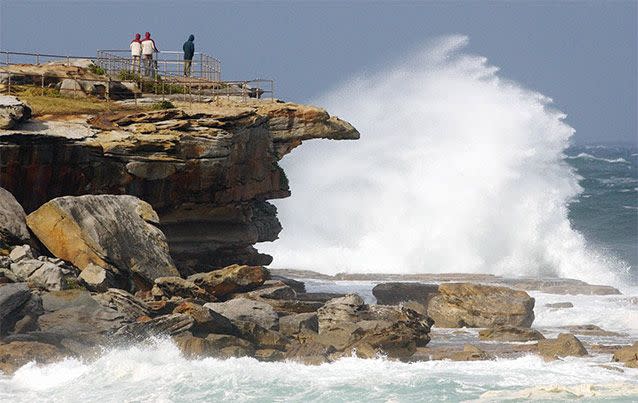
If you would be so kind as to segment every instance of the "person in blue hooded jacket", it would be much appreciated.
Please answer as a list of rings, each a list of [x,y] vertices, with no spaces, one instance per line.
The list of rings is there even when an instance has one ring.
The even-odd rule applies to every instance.
[[[191,67],[195,49],[194,44],[194,36],[195,35],[191,34],[188,39],[183,45],[184,57],[184,76],[188,77],[191,73]]]

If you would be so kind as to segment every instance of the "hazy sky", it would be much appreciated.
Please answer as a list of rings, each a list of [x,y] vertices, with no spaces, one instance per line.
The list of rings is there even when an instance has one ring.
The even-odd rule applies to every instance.
[[[49,52],[64,54],[94,55],[97,48],[126,48],[133,33],[151,31],[161,50],[178,50],[190,32],[195,34],[197,48],[222,60],[223,79],[241,79],[262,77],[276,79],[278,98],[302,102],[310,100],[360,71],[380,69],[435,36],[458,33],[470,36],[470,51],[483,55],[500,68],[504,76],[516,80],[553,98],[558,107],[568,114],[568,122],[577,129],[576,142],[637,142],[637,99],[638,1],[554,2],[371,2],[365,1],[315,2],[111,1],[28,1],[0,0],[0,48],[4,50]]]

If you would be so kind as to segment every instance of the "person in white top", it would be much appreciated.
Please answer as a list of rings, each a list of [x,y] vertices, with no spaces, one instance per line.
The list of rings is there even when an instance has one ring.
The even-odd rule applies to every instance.
[[[141,37],[139,33],[135,34],[135,38],[131,41],[130,46],[132,60],[131,69],[133,73],[139,74],[140,70],[140,61],[142,50],[141,42],[140,37]]]
[[[144,38],[141,42],[141,48],[143,59],[144,59],[145,75],[155,77],[156,72],[155,67],[153,61],[153,55],[159,51],[153,39],[151,39],[149,32],[146,32]]]

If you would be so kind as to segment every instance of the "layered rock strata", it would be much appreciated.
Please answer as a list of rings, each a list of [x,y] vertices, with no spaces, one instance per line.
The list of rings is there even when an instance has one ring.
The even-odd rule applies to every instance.
[[[36,122],[0,132],[0,186],[12,193],[28,214],[53,198],[67,195],[102,194],[126,194],[135,196],[149,203],[158,212],[162,229],[166,235],[177,266],[187,274],[235,263],[261,265],[270,263],[271,257],[260,254],[253,247],[254,243],[275,240],[281,230],[275,207],[266,200],[287,197],[290,193],[287,180],[277,161],[306,139],[357,139],[360,135],[351,125],[318,108],[288,103],[259,101],[237,102],[229,101],[216,104],[201,104],[188,110],[174,109],[135,113],[103,114],[90,119],[91,127],[81,123]]]

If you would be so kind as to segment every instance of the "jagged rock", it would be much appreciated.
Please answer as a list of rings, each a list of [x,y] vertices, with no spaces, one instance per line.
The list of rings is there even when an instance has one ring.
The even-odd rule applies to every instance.
[[[279,316],[284,315],[315,312],[324,305],[324,302],[314,301],[306,301],[294,299],[282,299],[260,298],[259,301],[269,304],[277,313]]]
[[[0,284],[13,283],[15,283],[20,281],[18,278],[10,269],[2,267],[2,258],[0,258]],[[9,266],[10,268],[10,263]]]
[[[117,288],[117,285],[124,286],[118,282],[113,273],[99,266],[92,263],[89,263],[80,273],[78,279],[90,290],[96,292],[104,292],[110,288]]]
[[[322,305],[332,299],[339,298],[346,296],[347,294],[336,293],[314,292],[309,293],[298,293],[296,297],[299,301],[318,302],[322,304]]]
[[[284,359],[285,355],[283,352],[275,349],[260,349],[255,351],[254,358],[260,361],[271,362],[280,361]]]
[[[190,302],[181,302],[173,311],[173,313],[179,313],[188,315],[192,317],[194,322],[191,331],[195,336],[204,336],[210,333],[220,334],[237,335],[239,334],[239,329],[227,318],[212,310],[200,305]]]
[[[49,291],[59,291],[71,288],[75,281],[77,274],[73,269],[68,268],[49,262],[42,262],[42,265],[29,276],[27,280],[30,287],[37,288]]]
[[[430,300],[428,306],[428,315],[434,319],[436,327],[491,327],[499,325],[507,325],[521,327],[530,327],[534,319],[534,300],[526,292],[514,290],[506,287],[484,285],[468,283],[444,283],[439,286],[439,293]]]
[[[31,108],[14,96],[0,95],[0,129],[11,129],[17,126],[31,117]]]
[[[174,296],[185,298],[191,298],[200,299],[206,301],[216,301],[215,297],[191,281],[183,279],[179,277],[161,277],[156,279],[152,291],[153,297],[164,297],[169,299]]]
[[[185,356],[189,358],[212,357],[223,358],[238,357],[253,356],[255,352],[254,346],[247,341],[234,336],[213,334],[205,338],[195,337],[187,333],[183,333],[174,337],[175,343]]]
[[[267,280],[259,289],[242,294],[242,296],[253,299],[262,299],[287,300],[294,300],[297,296],[296,292],[289,286],[280,281]]]
[[[17,277],[20,281],[25,281],[37,270],[45,264],[45,262],[36,259],[28,258],[22,258],[17,262],[10,264],[11,270]]]
[[[43,364],[51,363],[62,358],[63,354],[58,348],[52,345],[38,342],[32,342],[14,341],[9,343],[0,345],[0,371],[7,375],[13,374],[16,370],[30,362],[35,362]]]
[[[484,329],[479,332],[479,338],[482,340],[493,340],[513,342],[521,342],[546,339],[540,332],[534,329],[509,326],[497,326],[493,328]]]
[[[131,196],[98,195],[100,196],[61,197],[51,200],[27,217],[27,224],[45,246],[56,256],[72,263],[81,270],[92,264],[102,267],[129,279],[139,288],[150,288],[155,278],[170,276],[178,276],[177,271],[168,252],[168,246],[164,235],[156,226],[159,218],[149,204]]]
[[[11,193],[0,187],[0,251],[9,249],[11,246],[24,244],[30,242],[30,235],[27,228],[25,211],[23,209]]]
[[[545,304],[545,308],[546,307],[554,309],[562,309],[571,308],[573,307],[573,303],[569,302],[559,302],[557,303],[551,303]]]
[[[293,342],[287,350],[284,357],[288,360],[297,361],[307,365],[319,365],[330,361],[330,356],[336,352],[336,349],[332,346],[327,346],[314,340],[308,340],[300,342]]]
[[[10,284],[0,285],[0,336],[7,334],[11,330],[12,330],[17,320],[22,319],[17,315],[17,311],[31,298],[31,292],[25,283],[16,283],[14,284]]]
[[[318,310],[319,333],[316,341],[325,345],[333,346],[336,350],[347,354],[353,350],[361,357],[370,357],[380,354],[385,354],[390,357],[404,359],[413,355],[418,346],[425,346],[430,340],[428,335],[432,323],[431,319],[410,309],[403,307],[377,305],[369,306],[364,304],[362,298],[355,294],[351,294],[344,297],[331,300]]]
[[[488,360],[493,358],[492,356],[476,346],[469,344],[465,344],[462,351],[454,352],[451,354],[449,358],[454,361],[477,361]]]
[[[278,275],[271,275],[271,280],[274,281],[279,281],[287,285],[293,289],[296,293],[304,293],[307,291],[306,290],[304,282]]]
[[[123,315],[126,320],[130,321],[134,321],[141,317],[147,316],[151,313],[146,303],[128,292],[117,288],[110,288],[103,292],[92,297],[105,307],[116,310]]]
[[[254,322],[242,321],[236,323],[239,330],[239,335],[243,338],[262,348],[271,348],[281,350],[285,349],[289,341],[287,337],[278,331],[267,329]]]
[[[188,277],[188,279],[214,296],[219,298],[230,294],[249,291],[262,285],[269,277],[269,273],[264,267],[258,266],[233,265],[223,269],[204,273],[195,274]]]
[[[17,263],[24,259],[34,259],[34,256],[30,246],[28,245],[21,245],[13,248],[9,254],[9,258],[10,258],[12,262]]]
[[[290,196],[288,181],[277,160],[307,138],[355,139],[360,136],[351,125],[330,116],[323,110],[307,106],[276,102],[243,101],[239,102],[222,100],[210,105],[197,104],[196,111],[187,113],[179,109],[138,114],[108,112],[95,117],[88,125],[74,124],[72,129],[57,130],[58,126],[69,126],[68,122],[42,122],[9,135],[0,135],[0,160],[4,166],[0,173],[0,184],[13,194],[28,213],[57,196],[89,194],[131,194],[150,203],[158,212],[173,255],[183,275],[239,263],[251,265],[263,265],[272,262],[272,257],[261,254],[253,247],[255,243],[275,240],[281,230],[275,207],[265,200]],[[56,67],[56,83],[64,78],[85,79],[95,77],[77,66]],[[156,131],[143,135],[133,132],[133,126],[138,124],[153,124]],[[29,70],[35,74],[49,73],[51,67],[33,66]]]
[[[14,320],[16,321],[11,333],[16,334],[31,332],[39,330],[38,317],[44,313],[42,298],[37,293],[31,293],[29,300],[25,303],[12,315]]]
[[[244,322],[254,323],[266,329],[273,330],[277,330],[279,326],[278,316],[272,307],[264,302],[252,300],[244,298],[237,298],[225,302],[217,303],[208,303],[203,306],[208,308],[231,320],[235,325],[239,326]]]
[[[359,313],[365,308],[365,304],[362,298],[356,294],[350,294],[343,297],[330,300],[321,308],[317,311],[320,329],[323,326],[327,326],[333,323],[347,322],[357,322]]]
[[[540,340],[538,343],[538,350],[540,355],[547,359],[554,359],[567,356],[584,356],[588,355],[587,351],[584,347],[580,340],[573,335],[568,333],[561,333],[557,339],[552,339]]]
[[[318,332],[318,318],[316,313],[299,313],[301,314],[296,314],[284,316],[279,319],[279,325],[281,333],[291,336],[303,332],[303,331]]]
[[[372,292],[376,299],[378,304],[385,305],[397,305],[403,302],[411,301],[415,301],[422,304],[427,307],[429,301],[438,291],[438,285],[432,284],[427,284],[403,282],[394,282],[390,283],[382,283],[377,285],[373,288]]]
[[[191,316],[184,314],[172,314],[162,316],[145,321],[130,323],[123,326],[115,332],[115,336],[129,338],[135,340],[142,340],[151,337],[174,335],[187,331],[193,326],[194,321]]]
[[[626,367],[633,368],[638,368],[638,342],[636,342],[631,346],[625,347],[618,350],[614,352],[612,360],[616,362],[622,362]]]

